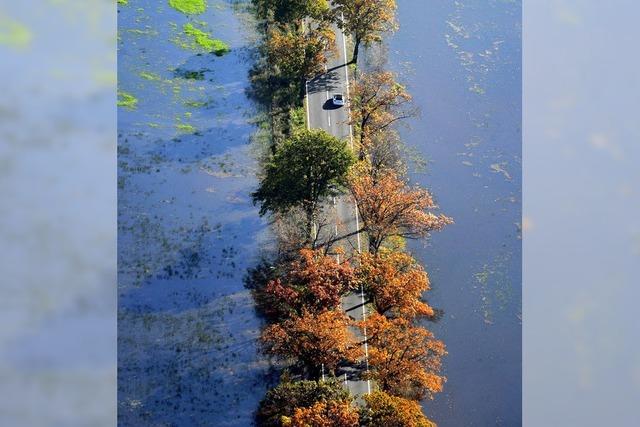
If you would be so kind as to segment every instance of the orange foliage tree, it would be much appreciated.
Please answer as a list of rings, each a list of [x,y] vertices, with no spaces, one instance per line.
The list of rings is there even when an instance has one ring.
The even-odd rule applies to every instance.
[[[425,328],[413,326],[409,320],[403,318],[389,319],[376,313],[363,322],[361,326],[366,326],[368,335],[370,376],[374,379],[382,390],[394,395],[417,400],[441,391],[446,379],[439,374],[441,367],[441,359],[446,353],[444,343],[434,338],[433,334]]]
[[[265,353],[285,358],[294,358],[314,374],[319,372],[322,364],[330,371],[334,370],[342,360],[355,361],[361,354],[360,347],[356,342],[356,338],[348,328],[350,323],[349,318],[341,311],[327,311],[317,314],[305,311],[301,316],[295,316],[280,323],[269,325],[262,332],[261,338]]]
[[[359,132],[360,152],[360,157],[363,158],[367,148],[372,143],[372,136],[384,130],[399,120],[413,116],[418,112],[415,108],[410,107],[411,97],[404,86],[395,81],[395,75],[391,72],[383,71],[368,73],[362,73],[354,83],[351,99],[350,123],[354,125]]]
[[[408,238],[417,238],[427,236],[429,232],[442,229],[446,225],[452,223],[452,219],[442,214],[436,215],[428,210],[437,208],[429,191],[417,187],[412,188],[399,178],[396,172],[387,169],[375,179],[368,173],[356,173],[352,175],[350,189],[357,203],[364,230],[367,234],[369,241],[369,252],[376,254],[386,239],[393,236]]]
[[[359,427],[359,412],[347,402],[339,402],[333,401],[325,402],[321,401],[315,403],[313,406],[304,408],[296,408],[292,419],[284,419],[283,426],[300,427]]]
[[[334,0],[331,2],[335,5],[338,19],[337,23],[346,33],[353,37],[354,45],[352,63],[357,63],[359,48],[362,43],[367,44],[372,42],[381,41],[381,33],[389,31],[394,31],[397,27],[395,20],[395,11],[397,7],[395,0]]]
[[[403,252],[389,251],[382,250],[377,256],[367,253],[362,254],[360,265],[357,272],[358,277],[369,295],[377,313],[400,317],[413,318],[417,316],[434,316],[434,309],[420,299],[422,292],[430,290],[430,283],[426,272],[411,256]]]
[[[381,391],[377,391],[370,394],[363,396],[367,407],[362,410],[361,421],[362,425],[368,427],[384,427],[391,426],[414,427],[436,427],[436,424],[430,420],[422,413],[420,405],[414,401],[390,395]]]
[[[268,282],[264,289],[258,291],[257,300],[261,308],[269,317],[278,318],[284,318],[294,315],[301,315],[304,310],[315,313],[335,308],[340,304],[340,298],[344,295],[355,285],[355,274],[348,262],[338,262],[335,257],[325,255],[320,251],[315,251],[308,249],[302,249],[299,253],[299,258],[290,263],[282,276]]]
[[[289,28],[276,26],[269,31],[266,44],[267,57],[283,77],[302,83],[302,91],[304,88],[304,81],[322,72],[329,56],[335,53],[335,34],[330,26],[322,25],[304,32],[298,32]]]

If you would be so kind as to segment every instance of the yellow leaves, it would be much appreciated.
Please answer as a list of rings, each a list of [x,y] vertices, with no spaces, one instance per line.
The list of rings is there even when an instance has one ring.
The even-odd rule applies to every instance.
[[[420,405],[416,402],[403,398],[390,395],[381,391],[377,391],[370,394],[363,396],[368,408],[368,415],[370,419],[370,427],[394,426],[413,427],[436,427],[436,424],[425,417],[422,413]]]
[[[325,402],[321,401],[315,403],[313,406],[305,408],[296,408],[293,416],[289,421],[289,426],[294,427],[359,427],[359,416],[357,410],[349,405],[347,402],[337,402],[333,401]]]
[[[420,399],[442,390],[445,378],[439,375],[441,367],[441,359],[446,353],[445,344],[434,338],[433,334],[425,328],[412,326],[409,320],[401,318],[388,319],[379,314],[374,314],[367,321],[362,323],[362,327],[366,326],[369,337],[369,362],[372,378],[376,380],[381,388],[395,395],[416,399]]]

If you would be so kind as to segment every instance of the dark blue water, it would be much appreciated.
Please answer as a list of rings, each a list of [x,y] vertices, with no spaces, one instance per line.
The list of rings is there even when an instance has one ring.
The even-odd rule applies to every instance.
[[[207,12],[191,19],[170,8],[167,1],[130,0],[128,5],[119,7],[119,89],[138,98],[136,110],[118,109],[118,264],[119,268],[118,345],[118,409],[120,425],[172,425],[249,426],[252,414],[266,390],[267,363],[258,355],[255,343],[260,324],[254,313],[252,300],[241,282],[247,268],[255,263],[257,244],[265,228],[248,196],[255,187],[255,161],[250,146],[256,111],[245,95],[253,47],[253,27],[248,14],[242,11],[243,2],[210,1]],[[232,51],[222,57],[181,47],[176,41],[185,22],[193,22],[229,44]]]
[[[433,191],[443,212],[453,217],[455,224],[432,236],[429,242],[411,242],[410,247],[416,257],[424,263],[431,277],[433,290],[426,295],[430,303],[445,311],[440,322],[426,324],[447,346],[449,354],[443,362],[448,380],[443,393],[423,403],[426,414],[441,426],[515,426],[521,424],[521,110],[521,4],[515,1],[465,0],[450,2],[414,0],[399,0],[398,16],[400,29],[389,41],[389,63],[408,87],[422,111],[421,117],[401,132],[406,144],[428,160],[426,172],[413,174],[412,179]]]

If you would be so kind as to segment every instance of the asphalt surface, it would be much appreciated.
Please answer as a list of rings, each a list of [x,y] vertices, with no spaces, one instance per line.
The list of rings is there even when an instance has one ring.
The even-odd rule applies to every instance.
[[[348,122],[348,105],[337,107],[333,105],[331,100],[334,94],[342,94],[348,102],[349,96],[349,81],[348,68],[346,64],[346,41],[344,35],[340,29],[334,26],[336,37],[336,55],[329,59],[325,73],[306,83],[307,95],[306,110],[308,127],[322,129],[334,136],[346,140],[353,149],[352,130]],[[345,385],[354,396],[360,396],[370,392],[373,384],[360,378],[368,369],[366,337],[359,328],[353,327],[353,332],[362,344],[364,356],[357,365],[342,367],[336,374],[344,380]],[[334,210],[335,223],[330,233],[340,236],[355,233],[360,227],[355,202],[348,194],[334,198],[326,209]],[[345,312],[353,319],[357,321],[365,319],[368,313],[362,290],[358,290],[347,295],[342,300],[342,306]],[[344,256],[349,257],[357,253],[365,246],[364,236],[356,234],[347,238],[342,239],[336,244],[345,250]]]

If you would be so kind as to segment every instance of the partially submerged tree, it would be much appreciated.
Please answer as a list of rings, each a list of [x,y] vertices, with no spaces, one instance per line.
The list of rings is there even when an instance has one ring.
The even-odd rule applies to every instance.
[[[354,160],[352,155],[345,141],[341,141],[322,130],[305,130],[282,142],[276,149],[275,153],[265,167],[264,174],[259,187],[252,195],[254,203],[261,203],[260,215],[269,212],[285,212],[292,207],[301,206],[306,214],[307,230],[310,241],[315,217],[317,213],[320,199],[331,194],[346,185],[348,171]]]
[[[373,136],[383,131],[399,120],[417,115],[417,110],[411,104],[412,97],[407,91],[405,87],[396,81],[394,73],[386,71],[378,71],[374,72],[361,74],[354,84],[350,108],[351,115],[350,121],[359,133],[360,155],[362,157]]]
[[[305,311],[313,313],[318,313],[336,308],[340,303],[340,298],[347,293],[354,286],[355,278],[353,270],[347,262],[338,262],[335,257],[325,255],[321,252],[308,249],[302,249],[298,258],[287,265],[285,274],[268,282],[265,288],[259,291],[256,299],[258,304],[267,314],[280,319],[296,315],[300,316]]]
[[[411,399],[420,400],[442,390],[445,378],[440,375],[441,359],[446,353],[444,343],[434,338],[433,334],[425,328],[413,326],[409,320],[402,318],[389,319],[379,314],[375,313],[361,324],[367,328],[370,375],[376,382],[381,389],[391,394]]]
[[[360,427],[358,410],[346,402],[331,401],[327,402],[316,402],[313,406],[304,408],[296,408],[293,418],[285,419],[282,425],[293,427]]]
[[[363,397],[367,406],[361,410],[361,425],[365,427],[387,427],[391,426],[414,427],[437,427],[435,423],[425,417],[418,402],[390,395],[381,391],[376,391]]]
[[[434,309],[421,300],[422,293],[430,289],[430,283],[426,272],[411,256],[403,252],[389,251],[382,251],[376,256],[369,253],[363,253],[357,275],[370,297],[374,307],[378,313],[389,316],[412,319],[418,316],[434,316]]]
[[[360,347],[356,342],[355,337],[349,329],[349,318],[342,311],[327,311],[317,314],[305,311],[301,316],[295,316],[277,324],[273,324],[264,329],[261,338],[266,353],[288,359],[295,359],[306,368],[308,372],[319,374],[322,365],[330,372],[334,370],[341,361],[355,361],[360,355]]]
[[[387,238],[394,236],[409,238],[425,237],[432,231],[442,229],[445,225],[453,223],[452,219],[442,214],[438,215],[433,214],[430,210],[437,208],[429,192],[418,187],[412,188],[402,181],[394,171],[386,170],[374,181],[370,173],[359,171],[353,174],[350,185],[352,194],[357,203],[364,230],[367,232],[370,253],[376,254]]]
[[[352,62],[357,64],[359,48],[362,43],[367,44],[381,40],[381,33],[397,30],[397,25],[395,19],[396,4],[395,0],[333,0],[333,3],[336,7],[336,12],[338,26],[348,34],[353,37],[354,47]]]
[[[264,427],[281,427],[283,417],[290,418],[295,415],[296,409],[313,407],[318,402],[333,402],[350,404],[352,399],[349,393],[343,386],[341,382],[334,380],[329,380],[325,381],[297,381],[295,382],[285,381],[281,383],[275,388],[268,391],[265,397],[260,404],[256,416],[258,425]]]

